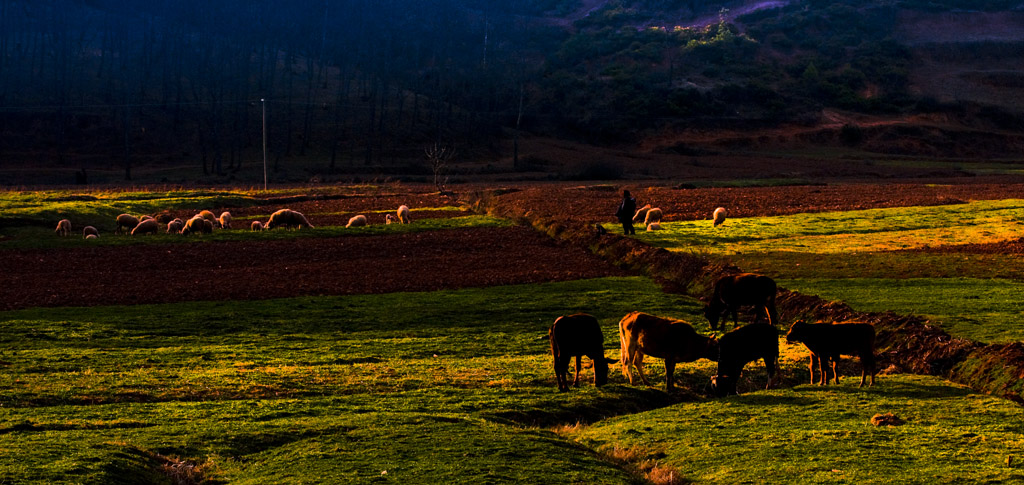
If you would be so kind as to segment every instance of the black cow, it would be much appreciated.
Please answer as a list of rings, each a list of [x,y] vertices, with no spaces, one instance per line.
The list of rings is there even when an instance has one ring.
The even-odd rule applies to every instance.
[[[730,312],[735,326],[738,322],[738,307],[744,305],[755,305],[758,318],[763,311],[768,318],[768,323],[775,326],[778,321],[778,315],[775,304],[777,285],[770,277],[751,273],[742,274],[722,276],[715,284],[713,296],[704,309],[704,314],[713,330],[717,330],[719,326],[719,321]]]
[[[737,394],[736,385],[744,366],[759,359],[763,359],[768,375],[768,382],[765,389],[770,387],[774,379],[779,354],[778,339],[778,332],[774,326],[761,323],[754,323],[736,329],[726,334],[719,339],[720,350],[719,354],[717,375],[712,378],[712,386],[717,396],[721,397],[730,394]]]
[[[575,356],[575,378],[572,385],[577,386],[579,381],[581,366],[581,356],[586,355],[592,360],[595,376],[595,385],[600,386],[608,382],[608,364],[616,361],[604,357],[603,344],[604,339],[598,320],[590,315],[581,313],[557,318],[549,329],[549,337],[557,382],[560,391],[567,391],[569,386],[567,381],[568,367],[570,360]]]
[[[875,330],[871,324],[851,321],[845,322],[809,324],[801,320],[791,326],[786,336],[787,342],[802,342],[811,353],[810,360],[811,384],[815,383],[815,362],[820,370],[819,385],[827,385],[829,380],[826,364],[831,363],[832,373],[838,384],[839,377],[835,369],[841,355],[858,355],[862,365],[862,376],[860,387],[864,385],[868,375],[870,375],[870,385],[874,384],[876,369],[874,351]]]

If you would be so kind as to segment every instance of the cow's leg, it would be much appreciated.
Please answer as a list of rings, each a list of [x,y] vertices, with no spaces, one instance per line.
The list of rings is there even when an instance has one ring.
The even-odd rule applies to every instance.
[[[666,390],[671,391],[674,386],[674,374],[675,362],[670,358],[665,358],[666,378]]]
[[[562,358],[556,356],[554,359],[554,365],[556,376],[557,384],[560,391],[564,391],[568,390],[567,381],[567,371],[568,361]]]
[[[840,377],[837,371],[837,366],[840,359],[840,355],[834,355],[830,357],[831,361],[832,374],[833,378],[835,384],[839,384]]]
[[[812,352],[810,356],[809,368],[810,370],[810,384],[814,384],[817,383],[817,375],[815,371],[815,363],[817,362],[818,356]]]
[[[646,386],[650,386],[650,383],[643,371],[643,353],[637,348],[633,361],[633,363],[642,381]]]
[[[777,361],[777,357],[773,358],[769,357],[764,359],[766,369],[768,376],[767,384],[765,389],[770,389],[773,384],[774,379],[776,374]]]
[[[861,354],[862,374],[861,382],[859,387],[863,387],[868,375],[870,375],[870,385],[873,386],[875,374],[875,364],[873,351],[869,351],[870,353]]]
[[[573,387],[578,387],[578,385],[581,369],[581,355],[577,355],[575,358],[575,375],[573,383]]]
[[[733,321],[734,324],[733,329],[734,327],[735,329],[738,324],[738,307],[734,306],[730,308],[731,314]]]

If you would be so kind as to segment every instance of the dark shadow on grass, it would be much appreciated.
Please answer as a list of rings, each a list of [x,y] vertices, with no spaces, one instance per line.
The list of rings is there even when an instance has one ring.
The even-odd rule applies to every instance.
[[[646,388],[618,385],[607,385],[602,388],[600,395],[584,403],[571,403],[568,399],[554,407],[543,409],[519,409],[488,413],[481,413],[481,417],[496,422],[513,425],[545,427],[558,425],[579,423],[588,424],[612,417],[637,413],[660,408],[682,402],[694,402],[701,398],[686,389],[676,389],[672,394],[652,388]]]
[[[795,392],[814,393],[825,392],[847,394],[883,394],[887,396],[895,396],[916,399],[928,399],[954,397],[963,397],[975,393],[972,389],[948,385],[937,385],[908,382],[888,382],[883,378],[877,378],[874,386],[859,387],[855,384],[846,383],[848,379],[843,379],[842,384],[838,385],[831,384],[826,386],[804,384],[793,388]],[[855,378],[859,381],[859,377]]]

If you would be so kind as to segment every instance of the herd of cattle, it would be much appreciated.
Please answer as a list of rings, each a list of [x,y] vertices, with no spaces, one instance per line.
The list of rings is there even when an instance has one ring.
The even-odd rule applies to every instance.
[[[777,372],[779,351],[778,316],[775,306],[776,284],[770,277],[749,273],[723,276],[716,282],[714,292],[704,311],[712,329],[718,329],[720,320],[730,313],[736,324],[738,306],[753,305],[757,311],[754,322],[735,329],[718,338],[699,335],[690,324],[683,321],[636,312],[628,313],[619,323],[620,359],[623,375],[632,384],[634,367],[645,385],[651,385],[642,371],[644,354],[665,359],[666,387],[670,391],[674,385],[675,363],[708,359],[718,362],[717,371],[711,382],[714,393],[719,396],[735,394],[741,371],[747,363],[763,360],[768,374],[767,388],[772,386]],[[810,352],[811,383],[827,385],[831,379],[838,382],[837,365],[841,355],[857,355],[862,365],[861,387],[869,380],[872,386],[877,372],[874,355],[875,332],[873,325],[856,322],[813,323],[798,321],[791,325],[786,336],[787,342],[801,342]],[[604,385],[608,379],[608,364],[617,361],[604,356],[602,331],[596,317],[583,313],[558,317],[549,329],[549,338],[559,390],[568,390],[568,364],[574,356],[576,374],[572,386],[578,385],[581,367],[581,355],[592,359],[596,385]]]

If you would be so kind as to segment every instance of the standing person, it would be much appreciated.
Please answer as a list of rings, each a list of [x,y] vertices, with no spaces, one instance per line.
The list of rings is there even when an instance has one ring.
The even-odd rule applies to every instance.
[[[629,190],[623,190],[623,198],[615,214],[622,225],[625,235],[635,235],[635,231],[633,227],[633,223],[632,219],[636,211],[636,201],[630,194]]]

